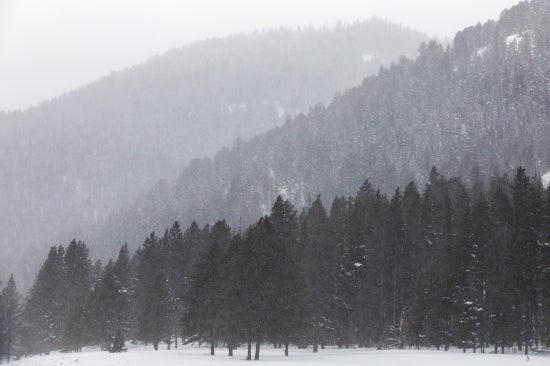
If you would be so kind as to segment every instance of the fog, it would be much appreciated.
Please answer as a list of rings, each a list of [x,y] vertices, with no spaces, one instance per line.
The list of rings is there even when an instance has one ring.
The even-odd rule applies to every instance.
[[[152,56],[197,40],[239,32],[283,26],[299,26],[333,24],[340,20],[346,22],[378,16],[440,38],[451,37],[457,30],[498,16],[501,10],[518,2],[518,0],[454,0],[450,1],[422,0],[412,2],[407,0],[370,1],[334,0],[319,2],[313,0],[297,1],[257,1],[245,0],[228,2],[216,0],[198,1],[145,0],[135,1],[84,1],[0,0],[0,110],[24,109],[79,87],[108,73],[143,61]]]

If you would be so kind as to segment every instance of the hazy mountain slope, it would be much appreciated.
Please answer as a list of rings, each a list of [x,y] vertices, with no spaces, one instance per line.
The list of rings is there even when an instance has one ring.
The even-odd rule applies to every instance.
[[[503,12],[499,21],[468,28],[456,35],[453,46],[447,49],[434,42],[421,47],[419,58],[414,62],[403,57],[398,63],[363,81],[361,85],[338,96],[326,107],[319,105],[276,129],[220,151],[214,158],[193,161],[173,184],[161,183],[134,203],[112,215],[92,241],[102,247],[102,253],[113,253],[111,243],[119,244],[126,241],[136,246],[150,230],[163,230],[175,218],[187,225],[193,218],[203,223],[225,217],[235,227],[246,225],[268,209],[277,195],[282,192],[299,207],[308,201],[308,196],[320,193],[329,201],[334,194],[349,195],[367,178],[389,192],[413,179],[422,184],[434,163],[446,175],[461,175],[467,181],[472,174],[486,176],[522,165],[531,173],[547,171],[550,166],[550,21],[550,0],[532,0]]]
[[[212,155],[223,146],[232,144],[237,137],[248,138],[282,123],[288,113],[292,115],[319,101],[328,101],[334,93],[358,83],[365,75],[373,73],[402,54],[415,55],[424,35],[383,21],[371,21],[322,29],[276,30],[198,42],[153,58],[142,64],[114,73],[84,87],[24,112],[0,113],[0,194],[2,205],[0,212],[0,247],[3,251],[0,277],[4,277],[14,266],[7,266],[29,246],[41,247],[68,240],[72,235],[81,234],[79,228],[100,221],[110,210],[134,199],[138,193],[150,188],[161,177],[173,179],[192,158]]]

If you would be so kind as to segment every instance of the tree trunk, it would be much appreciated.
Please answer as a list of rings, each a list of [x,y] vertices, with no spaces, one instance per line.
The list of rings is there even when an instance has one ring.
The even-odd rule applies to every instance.
[[[211,355],[215,355],[215,342],[212,338],[211,343],[210,350],[211,354],[210,352]]]
[[[178,334],[176,329],[175,333],[174,344],[176,350],[178,347]]]
[[[251,360],[251,340],[249,339],[247,343],[248,347],[247,360]]]
[[[527,355],[528,355],[528,351],[529,349],[527,340],[525,343],[524,350],[524,354]]]
[[[260,346],[260,342],[258,341],[256,341],[255,354],[254,360],[259,360]]]
[[[154,341],[153,344],[154,350],[156,351],[158,350],[158,346],[159,342],[158,341]]]
[[[285,351],[285,356],[288,356],[288,345],[289,347],[288,343],[285,343],[284,347]]]
[[[233,348],[232,346],[228,346],[228,356],[231,356],[229,357],[233,356]]]
[[[8,328],[7,347],[7,363],[11,362],[10,361],[11,351],[11,342],[12,338],[11,325],[11,319],[8,319]]]

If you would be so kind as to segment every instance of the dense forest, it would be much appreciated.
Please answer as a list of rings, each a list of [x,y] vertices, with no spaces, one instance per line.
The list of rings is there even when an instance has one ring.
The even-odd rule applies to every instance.
[[[136,199],[138,194],[149,189],[160,179],[173,180],[192,159],[211,156],[222,147],[231,145],[237,138],[246,139],[284,123],[286,117],[303,111],[316,102],[328,102],[335,93],[356,85],[367,75],[371,75],[404,54],[415,58],[419,44],[427,39],[426,35],[380,20],[373,20],[316,28],[289,29],[285,28],[236,35],[197,42],[152,58],[143,63],[108,75],[79,89],[25,111],[0,113],[0,195],[4,209],[0,211],[0,249],[9,248],[0,262],[0,277],[17,270],[24,288],[29,287],[35,273],[22,273],[27,266],[18,264],[19,260],[29,261],[31,256],[42,256],[52,242],[65,242],[74,236],[89,237],[85,230],[89,225],[101,223],[110,211]]]
[[[183,170],[177,180],[157,185],[134,202],[116,211],[94,230],[89,240],[94,252],[107,258],[115,254],[120,242],[137,243],[152,228],[159,231],[169,222],[177,220],[186,227],[194,220],[202,224],[224,217],[231,226],[248,225],[270,209],[279,193],[288,198],[299,209],[307,205],[309,195],[321,194],[326,197],[351,195],[367,176],[384,193],[390,195],[397,186],[403,186],[412,180],[423,185],[433,164],[451,176],[460,176],[469,187],[472,183],[471,173],[476,161],[485,184],[493,174],[513,174],[516,166],[524,166],[529,175],[543,174],[550,170],[550,13],[549,0],[531,0],[504,11],[499,20],[476,25],[457,33],[450,47],[433,42],[421,45],[419,56],[415,61],[404,57],[391,66],[364,80],[362,84],[336,96],[330,104],[312,106],[309,112],[290,119],[282,126],[218,152],[213,159],[195,160]]]
[[[496,176],[485,186],[479,174],[470,189],[460,178],[446,178],[433,167],[422,193],[413,182],[387,196],[366,180],[354,197],[335,197],[328,208],[319,196],[299,213],[290,202],[278,196],[270,212],[245,229],[230,228],[224,220],[200,228],[194,221],[183,233],[177,221],[160,236],[152,232],[132,256],[127,245],[121,247],[117,258],[104,265],[92,262],[85,243],[73,240],[67,247],[52,247],[27,297],[19,306],[13,278],[2,293],[1,356],[46,353],[52,350],[79,351],[84,345],[98,345],[112,351],[124,350],[124,340],[142,341],[158,348],[160,342],[175,347],[182,343],[209,343],[213,354],[216,346],[226,346],[231,354],[234,347],[247,346],[250,360],[254,344],[256,360],[262,343],[287,348],[290,343],[317,351],[325,346],[393,348],[415,347],[460,348],[465,351],[504,352],[512,348],[528,352],[550,345],[550,189],[542,186],[538,177],[529,178],[522,167],[517,169],[514,177]]]

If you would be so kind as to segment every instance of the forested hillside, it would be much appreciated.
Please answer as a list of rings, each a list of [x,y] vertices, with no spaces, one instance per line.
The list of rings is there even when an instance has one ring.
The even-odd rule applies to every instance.
[[[418,60],[404,58],[363,81],[360,85],[336,96],[328,106],[317,104],[306,113],[289,120],[282,126],[218,152],[214,158],[193,161],[174,182],[158,184],[132,204],[116,212],[107,219],[103,228],[90,237],[94,245],[100,246],[110,255],[114,250],[112,245],[127,242],[134,246],[149,230],[160,230],[167,222],[177,219],[186,225],[195,219],[202,224],[224,217],[232,226],[247,225],[271,207],[273,198],[280,194],[288,198],[299,208],[306,206],[317,193],[328,199],[337,195],[351,195],[366,177],[386,194],[414,179],[419,184],[426,182],[429,169],[434,164],[451,175],[461,176],[469,187],[476,176],[485,181],[498,172],[510,172],[517,166],[524,166],[530,174],[541,174],[550,169],[550,21],[550,1],[532,0],[503,11],[499,20],[470,27],[456,34],[452,46],[444,47],[435,41],[421,45]]]
[[[85,243],[73,241],[66,247],[52,247],[25,302],[22,313],[12,315],[11,354],[37,354],[54,350],[77,351],[90,344],[119,353],[129,339],[153,344],[155,351],[161,343],[176,347],[183,343],[209,343],[213,355],[216,347],[227,347],[231,356],[234,348],[247,347],[250,360],[254,343],[256,360],[263,343],[288,348],[289,343],[318,352],[325,346],[390,348],[429,347],[447,350],[452,346],[471,352],[528,352],[544,350],[550,343],[550,189],[541,187],[540,178],[529,178],[521,166],[510,179],[506,175],[493,178],[486,186],[479,177],[469,190],[460,178],[445,178],[433,166],[423,192],[412,182],[388,196],[367,181],[350,198],[338,197],[325,203],[318,197],[298,214],[292,203],[278,196],[267,214],[245,229],[232,228],[223,220],[201,227],[194,222],[184,230],[177,221],[161,235],[150,233],[134,254],[124,244],[114,261],[93,264]],[[13,298],[9,291],[12,278],[2,296]],[[0,320],[0,334],[4,334],[5,323]]]
[[[287,115],[293,115],[320,101],[328,101],[334,93],[359,83],[361,79],[404,54],[414,57],[425,35],[379,20],[372,20],[317,29],[278,29],[203,41],[153,57],[146,62],[111,74],[82,88],[23,112],[0,113],[0,196],[3,202],[0,217],[0,249],[4,249],[0,271],[5,275],[31,266],[17,266],[23,250],[26,261],[42,254],[55,240],[68,240],[88,225],[102,222],[106,214],[154,185],[161,178],[173,180],[192,158],[211,156],[223,146],[232,144],[237,138],[246,139],[283,123]]]

